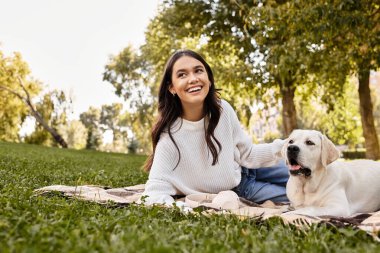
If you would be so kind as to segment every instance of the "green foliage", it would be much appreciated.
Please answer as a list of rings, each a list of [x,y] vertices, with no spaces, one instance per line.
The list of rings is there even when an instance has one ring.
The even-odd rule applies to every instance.
[[[122,120],[122,113],[123,105],[120,103],[114,103],[111,105],[102,105],[100,115],[100,123],[104,130],[111,130],[113,135],[112,146],[109,150],[115,152],[125,152],[127,149],[127,140],[128,136],[126,127],[123,127]]]
[[[29,135],[24,137],[24,142],[27,143],[40,145],[49,146],[55,146],[53,145],[54,143],[53,139],[50,134],[50,133],[46,131],[42,128],[38,128],[40,129],[36,129],[33,133]]]
[[[56,90],[47,92],[40,101],[35,104],[36,109],[44,121],[50,126],[56,130],[60,129],[63,132],[60,132],[61,136],[63,134],[67,137],[68,135],[64,127],[67,126],[67,115],[71,108],[71,101],[67,99],[65,93],[62,91]],[[49,146],[58,146],[51,134],[38,122],[36,122],[35,130],[30,135],[25,137],[24,141],[28,143]]]
[[[146,55],[140,55],[129,46],[116,56],[112,56],[105,68],[106,69],[103,75],[103,79],[111,83],[115,88],[115,94],[124,98],[128,106],[127,111],[120,115],[121,110],[118,111],[119,115],[113,113],[114,117],[118,116],[119,127],[127,128],[131,131],[133,136],[128,137],[126,132],[116,130],[116,136],[123,136],[124,142],[127,137],[130,143],[135,137],[139,145],[138,149],[145,153],[150,150],[150,146],[148,134],[153,122],[152,118],[155,110],[154,100],[151,96],[152,88],[151,84],[153,75],[149,72],[150,66],[146,64],[147,59]],[[102,115],[110,114],[111,107],[102,107]],[[102,117],[102,123],[108,125],[103,115]],[[147,129],[147,131],[142,131],[142,129]]]
[[[363,143],[361,125],[356,87],[352,80],[346,82],[342,88],[342,92],[334,95],[326,92],[327,87],[321,86],[311,91],[307,90],[307,86],[299,86],[297,92],[301,93],[296,98],[297,110],[299,113],[299,124],[300,128],[309,129],[315,129],[320,131],[327,135],[336,145],[347,145],[351,148]],[[326,96],[330,96],[329,103],[323,101]]]
[[[142,183],[147,179],[147,175],[139,169],[146,156],[126,155],[86,151],[67,150],[22,144],[0,143],[0,205],[3,209],[0,213],[0,247],[2,252],[247,252],[357,252],[374,253],[380,251],[380,245],[362,231],[350,229],[339,229],[323,226],[314,226],[304,231],[291,226],[287,226],[277,219],[263,221],[259,219],[242,219],[235,216],[221,215],[212,215],[208,217],[201,215],[185,215],[176,210],[157,207],[146,208],[138,205],[116,208],[112,205],[102,205],[71,199],[63,198],[58,194],[49,196],[35,196],[33,189],[53,184],[76,185],[90,184],[120,187]]]
[[[309,127],[322,130],[338,143],[353,146],[354,142],[362,143],[362,138],[357,137],[361,131],[356,110],[352,103],[358,103],[347,90],[346,79],[352,72],[357,73],[359,64],[364,62],[371,68],[378,67],[379,58],[379,5],[372,1],[278,1],[273,0],[261,1],[231,1],[227,0],[211,1],[198,0],[188,1],[167,0],[161,5],[158,13],[151,21],[146,32],[146,43],[138,51],[128,47],[110,61],[106,68],[109,80],[115,87],[119,95],[125,94],[131,100],[132,89],[140,90],[144,85],[149,91],[146,95],[153,95],[153,99],[142,106],[141,101],[148,101],[141,96],[136,97],[135,104],[139,104],[129,117],[132,130],[140,144],[144,146],[149,138],[140,129],[150,129],[155,108],[157,89],[166,60],[175,50],[186,47],[197,51],[204,55],[214,70],[217,87],[222,89],[222,97],[232,104],[244,126],[251,128],[253,113],[252,107],[260,103],[278,106],[278,100],[282,99],[282,116],[283,124],[279,124],[284,137],[295,127]],[[320,107],[320,111],[314,110],[316,103]],[[302,113],[296,118],[297,111]],[[310,94],[319,94],[309,98]],[[144,107],[149,109],[139,110]]]
[[[108,129],[112,131],[115,131],[120,129],[120,119],[119,117],[122,111],[123,107],[124,106],[120,103],[114,103],[111,105],[102,105],[100,115],[100,124],[102,124],[106,130],[107,129]]]
[[[150,136],[151,132],[151,128],[154,121],[154,115],[155,115],[154,111],[155,105],[144,104],[143,106],[139,108],[137,112],[125,112],[121,116],[122,118],[121,125],[126,126],[131,130],[132,134],[128,138],[128,151],[134,153],[134,152],[142,154],[146,154],[151,152],[151,140]]]
[[[35,131],[30,135],[25,137],[24,141],[27,143],[42,145],[48,146],[52,146],[54,142],[53,138],[44,128],[40,123],[36,122],[36,124]],[[44,121],[48,123],[49,124],[51,124],[53,116],[54,106],[54,104],[51,97],[52,94],[49,93],[44,95],[42,101],[40,102],[36,105],[36,109],[40,114]]]
[[[100,116],[101,112],[99,108],[90,107],[87,111],[80,114],[80,120],[86,128],[87,130],[86,149],[97,149],[101,146],[102,142],[102,131],[100,127]]]
[[[267,143],[273,142],[276,139],[282,138],[281,137],[279,132],[269,132],[268,130],[264,136],[264,142]]]
[[[37,81],[31,80],[29,76],[30,72],[28,65],[23,60],[20,54],[16,53],[11,56],[5,56],[0,50],[0,117],[1,121],[0,126],[0,140],[19,142],[19,137],[18,132],[19,132],[21,125],[28,114],[28,108],[23,101],[12,92],[24,94],[24,92],[19,84],[18,78],[24,82],[26,88],[33,99],[40,92],[43,86]],[[5,87],[7,90],[1,87]]]
[[[131,138],[127,148],[128,148],[128,153],[131,154],[136,154],[137,152],[137,148],[138,150],[139,145],[138,141],[134,138]]]
[[[36,132],[26,140],[31,142],[50,145],[52,139],[58,144],[64,148],[68,145],[56,130],[57,125],[66,123],[66,110],[59,112],[55,104],[63,105],[66,100],[65,96],[63,92],[55,91],[45,94],[36,107],[34,101],[36,96],[42,89],[42,84],[30,77],[30,72],[26,63],[22,61],[20,54],[15,53],[13,57],[5,57],[0,50],[0,95],[7,98],[4,105],[0,110],[0,114],[4,120],[0,129],[0,138],[6,140],[15,141],[15,136],[18,136],[19,129],[27,116],[35,117],[37,125]],[[18,100],[20,106],[12,107],[14,100]],[[1,133],[5,130],[9,131],[9,133]],[[1,112],[5,109],[5,113]],[[49,132],[49,136],[46,132],[45,131]]]
[[[329,83],[342,85],[344,80],[350,72],[357,74],[359,83],[359,90],[360,112],[367,153],[367,158],[374,159],[379,159],[380,155],[379,144],[374,124],[373,111],[369,89],[369,84],[370,70],[378,69],[380,62],[379,52],[380,48],[380,28],[378,24],[380,23],[380,6],[378,2],[373,0],[353,1],[324,1],[316,0],[312,1],[288,1],[302,12],[300,21],[297,26],[298,30],[305,40],[309,42],[309,46],[317,57],[312,58],[318,64],[309,64],[318,67],[315,71],[317,75],[325,78]]]
[[[143,131],[139,128],[140,135],[136,135],[133,128],[142,127],[135,124],[136,119],[135,116],[143,118],[140,122],[146,119],[147,115],[131,113],[127,111],[123,111],[123,105],[119,103],[115,103],[110,105],[102,105],[100,109],[98,108],[90,107],[88,111],[81,114],[80,116],[80,120],[84,125],[87,130],[87,134],[86,149],[92,149],[115,152],[122,152],[143,153],[143,147],[136,138],[136,136],[147,135],[149,131]],[[107,131],[111,131],[113,138],[111,143],[102,143],[103,134]]]
[[[327,3],[323,1],[306,1],[302,6],[306,15],[304,20],[302,20],[305,24],[305,29],[308,24],[312,24],[312,30],[306,35],[309,40],[310,34],[317,44],[323,43],[324,49],[332,56],[336,56],[335,53],[341,54],[340,59],[348,61],[353,69],[359,68],[361,62],[370,60],[370,69],[376,69],[380,63],[379,52],[380,46],[380,39],[379,35],[380,29],[378,25],[380,21],[379,2],[371,0],[353,1],[331,1]]]
[[[237,15],[238,11],[238,5],[224,1],[214,2],[211,4],[205,1],[166,1],[159,13],[151,22],[146,33],[146,44],[141,47],[143,53],[150,57],[149,63],[154,66],[152,74],[161,75],[164,68],[164,64],[168,57],[176,50],[183,48],[187,48],[195,50],[205,56],[213,70],[215,75],[216,87],[222,90],[222,96],[232,104],[236,109],[241,118],[247,118],[248,120],[244,123],[247,127],[248,122],[250,114],[249,106],[251,106],[254,100],[255,94],[258,90],[255,81],[254,69],[249,56],[255,49],[250,41],[252,37],[241,36],[241,22],[241,18]],[[155,84],[157,90],[158,83]]]
[[[164,66],[170,55],[177,49],[186,48],[194,49],[204,55],[214,70],[217,88],[222,88],[222,96],[236,107],[241,118],[246,119],[243,123],[247,125],[251,115],[249,107],[252,102],[252,81],[246,77],[245,73],[252,71],[250,66],[246,64],[244,57],[239,57],[241,53],[236,45],[230,41],[232,37],[227,37],[214,43],[206,32],[208,28],[207,26],[213,14],[208,3],[201,1],[188,2],[180,1],[167,1],[162,5],[159,13],[151,21],[145,34],[146,44],[142,45],[139,50],[135,50],[128,46],[118,55],[112,57],[105,68],[104,79],[110,82],[116,89],[116,94],[125,98],[131,105],[132,110],[125,116],[126,122],[131,129],[139,145],[139,150],[146,152],[151,149],[149,133],[153,123],[156,110],[157,92]],[[225,30],[220,30],[215,36]],[[139,94],[133,98],[132,94]]]
[[[128,101],[135,92],[135,90],[140,88],[142,84],[142,81],[146,81],[148,77],[146,77],[146,66],[144,58],[137,54],[131,46],[127,46],[126,48],[121,51],[118,55],[110,57],[109,62],[105,67],[105,71],[103,74],[103,80],[110,82],[114,86],[116,95],[124,97]]]
[[[67,123],[68,124],[58,126],[58,130],[62,136],[67,142],[69,148],[80,149],[86,148],[88,133],[86,128],[81,121],[76,120],[72,120]]]

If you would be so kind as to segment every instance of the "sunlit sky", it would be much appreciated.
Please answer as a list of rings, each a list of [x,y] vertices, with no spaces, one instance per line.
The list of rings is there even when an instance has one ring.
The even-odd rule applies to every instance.
[[[0,48],[7,56],[14,52],[20,52],[30,68],[33,77],[43,82],[51,90],[57,88],[73,96],[74,113],[73,118],[78,118],[79,114],[85,111],[91,106],[98,107],[103,104],[109,104],[122,101],[114,94],[112,85],[102,81],[102,74],[107,63],[110,55],[116,55],[130,43],[137,49],[144,41],[144,33],[149,21],[156,14],[159,0],[23,0],[0,0]]]

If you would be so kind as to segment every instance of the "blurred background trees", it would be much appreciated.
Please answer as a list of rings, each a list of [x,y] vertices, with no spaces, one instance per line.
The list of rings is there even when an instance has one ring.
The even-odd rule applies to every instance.
[[[222,89],[222,96],[234,106],[242,122],[251,133],[259,133],[264,126],[260,120],[261,114],[267,122],[272,117],[282,117],[280,122],[272,121],[282,134],[263,134],[256,136],[255,140],[272,139],[267,136],[287,136],[294,128],[316,128],[327,134],[334,142],[352,147],[358,144],[365,144],[368,158],[376,159],[380,158],[369,89],[370,70],[376,71],[379,65],[379,5],[374,1],[243,1],[205,1],[201,0],[185,1],[164,1],[158,14],[151,22],[146,33],[146,44],[133,52],[131,48],[127,47],[128,54],[137,56],[130,59],[118,55],[112,58],[106,68],[105,81],[112,71],[124,77],[118,85],[110,81],[116,88],[117,92],[124,89],[130,93],[134,87],[145,85],[154,99],[165,62],[169,55],[179,48],[191,48],[203,54],[214,69],[217,86]],[[352,81],[351,77],[357,78],[357,82]],[[354,94],[357,87],[359,96]],[[153,109],[155,101],[151,101]]]
[[[36,106],[33,101],[34,96],[38,94],[42,87],[42,86],[38,81],[31,79],[29,69],[26,63],[22,60],[21,55],[16,53],[13,57],[5,57],[0,51],[0,91],[2,96],[5,97],[4,103],[7,110],[1,113],[11,121],[7,125],[3,130],[4,139],[15,139],[18,130],[28,114],[34,118],[37,123],[37,129],[34,136],[29,139],[33,142],[36,141],[36,143],[43,144],[48,141],[50,135],[62,148],[67,148],[67,143],[57,131],[54,126],[51,117],[54,108],[52,103],[50,103],[53,98],[50,94],[44,96],[43,101]],[[10,107],[7,108],[6,102],[14,102],[15,99],[22,103],[14,108]],[[22,110],[20,114],[16,114],[12,109]],[[42,127],[44,132],[39,131]],[[12,130],[9,133],[5,130]],[[55,119],[58,120],[57,114]]]
[[[275,138],[285,138],[294,128],[310,128],[322,131],[337,144],[352,148],[365,147],[367,158],[380,159],[378,131],[380,120],[380,89],[374,85],[380,86],[380,78],[377,72],[380,62],[380,7],[376,1],[323,1],[319,0],[305,1],[270,0],[241,1],[237,0],[196,0],[188,1],[166,0],[160,4],[157,15],[150,21],[145,34],[145,43],[136,49],[128,45],[116,55],[111,56],[105,66],[103,79],[113,86],[117,95],[124,99],[125,103],[121,104],[104,105],[100,108],[91,108],[81,114],[79,121],[73,122],[67,119],[69,101],[57,91],[42,94],[42,86],[36,82],[29,87],[31,96],[38,98],[36,107],[47,123],[58,130],[71,147],[106,150],[110,151],[146,153],[150,151],[150,130],[155,118],[157,90],[166,61],[174,51],[183,48],[192,49],[202,54],[213,68],[217,87],[222,89],[221,96],[233,105],[241,121],[255,142],[271,141]],[[2,117],[6,122],[0,126],[0,139],[8,141],[21,141],[18,131],[29,114],[27,107],[17,99],[7,96],[5,101],[0,100]],[[55,146],[51,137],[37,124],[34,132],[23,141]],[[111,143],[104,143],[104,135],[110,135]],[[6,91],[0,89],[0,95]]]

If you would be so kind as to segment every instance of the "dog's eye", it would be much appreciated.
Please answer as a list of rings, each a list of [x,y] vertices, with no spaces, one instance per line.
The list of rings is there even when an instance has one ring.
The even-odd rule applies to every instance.
[[[308,139],[305,143],[307,144],[305,145],[315,145],[315,143],[309,140]]]
[[[295,141],[291,140],[290,139],[289,144],[293,144],[294,142]]]

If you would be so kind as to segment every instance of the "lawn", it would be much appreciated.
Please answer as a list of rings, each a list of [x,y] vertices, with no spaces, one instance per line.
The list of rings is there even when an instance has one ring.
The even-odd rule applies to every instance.
[[[274,218],[267,221],[252,218],[243,220],[229,216],[219,216],[185,215],[176,210],[163,209],[158,207],[148,208],[136,205],[120,208],[64,198],[59,196],[34,196],[33,189],[53,184],[76,185],[91,184],[118,187],[144,183],[148,176],[139,169],[144,160],[144,156],[58,149],[31,145],[6,143],[0,142],[0,252],[180,252],[364,252],[380,252],[380,243],[376,242],[364,232],[351,229],[339,229],[322,225],[314,226],[307,230],[300,230],[293,227],[283,225],[279,219]]]

